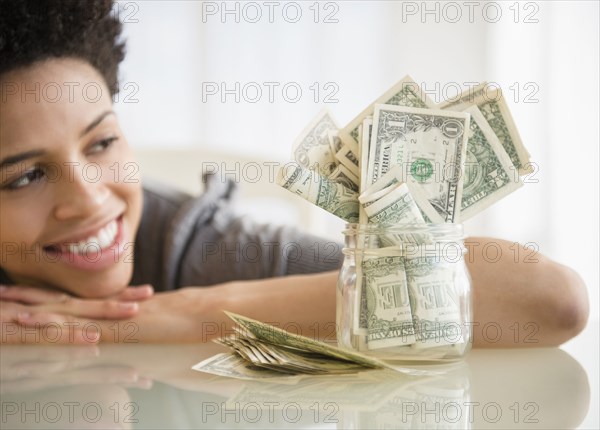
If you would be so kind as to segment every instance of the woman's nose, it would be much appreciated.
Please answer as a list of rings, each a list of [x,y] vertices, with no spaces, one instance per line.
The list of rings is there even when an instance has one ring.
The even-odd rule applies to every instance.
[[[109,188],[100,180],[94,181],[86,177],[81,168],[75,167],[70,175],[63,175],[58,184],[57,190],[56,203],[54,211],[55,218],[59,220],[66,220],[74,218],[85,218],[97,213],[107,201],[110,193]]]

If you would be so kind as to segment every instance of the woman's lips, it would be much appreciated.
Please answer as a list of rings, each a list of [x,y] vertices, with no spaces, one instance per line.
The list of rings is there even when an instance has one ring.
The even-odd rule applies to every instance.
[[[77,245],[73,244],[60,246],[54,245],[44,247],[47,256],[51,261],[64,264],[75,269],[95,271],[105,269],[120,261],[121,257],[128,247],[132,247],[133,244],[124,243],[127,237],[126,225],[123,221],[123,214],[116,219],[116,233],[112,242],[108,246],[100,247],[101,243],[106,242],[106,237],[98,240],[87,243],[83,246],[81,242]]]

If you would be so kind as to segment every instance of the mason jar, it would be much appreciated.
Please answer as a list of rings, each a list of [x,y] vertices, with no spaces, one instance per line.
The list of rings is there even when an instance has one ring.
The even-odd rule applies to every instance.
[[[459,359],[469,350],[472,342],[472,304],[469,274],[465,264],[465,249],[462,224],[396,224],[392,225],[360,224],[347,224],[345,231],[344,261],[338,277],[336,304],[336,325],[338,346],[386,360],[417,361],[431,361],[435,362]]]

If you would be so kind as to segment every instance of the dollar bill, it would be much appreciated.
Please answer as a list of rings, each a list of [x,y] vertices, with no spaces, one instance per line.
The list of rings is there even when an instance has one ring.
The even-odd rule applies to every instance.
[[[359,202],[364,213],[365,223],[382,225],[415,224],[423,224],[429,219],[424,216],[419,204],[425,209],[436,222],[443,222],[439,216],[419,189],[401,181],[401,166],[395,166],[359,196]],[[357,276],[355,300],[355,307],[358,311],[354,313],[353,325],[357,333],[366,334],[367,330],[367,296],[364,286],[366,281],[362,264],[362,250],[370,251],[381,246],[402,246],[404,242],[415,243],[426,243],[430,240],[422,234],[386,232],[377,236],[370,234],[364,238],[360,238],[357,242],[361,251],[356,253],[356,268]]]
[[[327,133],[329,144],[331,151],[332,154],[335,154],[339,152],[342,148],[344,144],[338,134],[338,131],[330,130]]]
[[[388,368],[389,366],[378,360],[349,350],[343,349],[299,335],[291,333],[268,324],[233,313],[225,311],[226,314],[237,324],[256,338],[264,342],[282,347],[292,348],[307,352],[310,352],[337,359],[361,365],[367,368]]]
[[[330,144],[329,136],[330,132],[337,134],[339,127],[328,110],[323,110],[313,120],[301,133],[295,141],[293,145],[293,159],[304,168],[317,171],[323,176],[328,177],[334,170],[337,164],[334,150]]]
[[[377,201],[401,184],[403,180],[408,180],[405,182],[410,197],[416,204],[416,206],[421,213],[421,216],[426,223],[443,223],[444,221],[429,202],[426,195],[417,183],[410,176],[406,177],[403,175],[401,166],[395,165],[376,182],[367,188],[359,197],[359,201],[363,210]],[[391,218],[386,220],[384,216],[380,216],[377,222],[389,224],[395,221]],[[405,223],[416,222],[420,223],[421,219],[416,219],[412,222],[405,218],[402,222],[399,218],[397,222]],[[371,221],[368,216],[364,216],[367,223],[376,222],[375,220]]]
[[[400,256],[371,257],[363,261],[362,266],[366,279],[367,325],[368,329],[367,342],[368,349],[376,349],[404,345],[409,345],[415,343],[415,333],[403,261]]]
[[[364,330],[366,324],[368,350],[413,344],[415,340],[403,260],[399,255],[389,256],[363,259],[360,268],[363,275],[360,293],[356,295],[361,301],[354,307],[360,310],[355,325]],[[368,223],[377,225],[424,224],[424,220],[409,192],[407,184],[399,182],[397,174],[392,171],[375,184],[372,191],[367,190],[359,199],[367,215]],[[424,240],[418,236],[414,237],[410,234],[400,234],[386,230],[378,238],[382,246],[391,246],[398,250],[406,241],[414,243]],[[373,241],[367,241],[368,246],[373,246]],[[385,247],[379,251],[385,253]]]
[[[335,158],[344,166],[350,170],[357,179],[360,176],[359,167],[359,161],[356,155],[352,152],[348,146],[344,144],[340,150],[335,154]]]
[[[358,221],[359,212],[358,193],[340,183],[331,180],[322,176],[317,172],[309,170],[296,163],[289,163],[278,171],[277,183],[282,187],[348,222],[353,223]]]
[[[228,353],[222,353],[211,357],[193,366],[192,369],[198,371],[215,375],[249,380],[266,379],[281,378],[285,375],[280,372],[262,368],[256,366],[238,354]]]
[[[375,105],[373,122],[374,126],[370,144],[369,165],[367,175],[369,182],[374,183],[395,165],[402,166],[403,181],[408,183],[408,177],[417,182],[430,203],[445,222],[458,222],[460,215],[464,161],[466,153],[470,116],[468,113],[384,105]]]
[[[425,223],[430,224],[436,224],[443,223],[446,221],[442,217],[431,204],[427,196],[422,189],[420,184],[418,184],[416,180],[409,176],[406,183],[410,194],[421,214]]]
[[[426,96],[417,83],[413,81],[411,77],[407,75],[374,101],[358,115],[346,126],[338,133],[344,143],[358,143],[358,126],[369,116],[373,114],[375,104],[383,104],[405,106],[425,108],[432,108],[436,105]]]
[[[388,192],[384,196],[373,202],[369,202],[365,207],[369,223],[381,225],[425,224],[424,219],[409,191],[406,183],[400,183],[402,184],[392,185],[393,189]],[[411,234],[406,234],[398,235],[391,232],[380,235],[381,240],[385,246],[401,245],[404,241],[417,242],[424,240],[420,237],[415,237]],[[387,191],[387,188],[381,191]]]
[[[334,171],[330,175],[329,179],[333,181],[341,184],[356,193],[358,193],[359,189],[359,180],[357,176],[343,165],[338,165]]]
[[[364,206],[368,206],[389,192],[393,187],[401,184],[403,179],[400,166],[394,166],[393,168],[374,183],[369,185],[359,196],[359,202]]]
[[[373,123],[372,117],[368,117],[363,120],[361,128],[360,139],[361,137],[360,150],[360,192],[363,193],[365,192],[368,186],[367,175],[367,171],[369,164],[369,158],[368,160],[370,149],[370,143],[372,131]]]
[[[461,313],[458,287],[462,282],[456,278],[460,275],[459,265],[444,261],[444,256],[439,254],[435,255],[435,246],[422,245],[414,248],[411,255],[405,255],[404,261],[412,312],[415,326],[416,341],[411,347],[416,348],[429,348],[447,345],[464,343],[464,338],[461,331]]]
[[[248,336],[244,334],[217,339],[216,342],[232,348],[243,358],[257,366],[271,370],[289,374],[342,374],[355,373],[364,370],[364,366],[351,362],[304,350],[287,348],[276,344],[265,342],[252,335]]]
[[[356,333],[367,336],[367,300],[365,284],[366,280],[364,272],[362,269],[363,252],[369,252],[378,247],[380,242],[379,238],[371,233],[365,234],[360,232],[357,236],[357,246],[358,252],[355,253],[356,269],[356,281],[354,301],[354,307],[357,311],[354,312],[353,326]],[[374,203],[390,192],[393,187],[400,184],[400,180],[395,170],[383,177],[376,183],[372,185],[359,196],[360,210],[360,221],[362,225],[366,225],[370,223],[368,214],[364,208]],[[366,349],[366,342],[365,345],[361,345],[360,350]]]
[[[501,89],[491,87],[486,81],[484,83],[474,88],[465,91],[454,100],[443,102],[437,107],[447,110],[463,110],[472,105],[474,105],[478,107],[510,158],[514,166],[518,169],[518,173],[522,175],[533,172],[533,167],[530,162],[530,156],[528,152],[525,148],[509,109],[503,96]]]
[[[470,130],[465,163],[465,174],[463,185],[460,220],[464,221],[475,215],[520,187],[522,183],[514,178],[514,167],[509,157],[498,138],[494,133],[477,106],[473,105],[464,111],[471,115]]]

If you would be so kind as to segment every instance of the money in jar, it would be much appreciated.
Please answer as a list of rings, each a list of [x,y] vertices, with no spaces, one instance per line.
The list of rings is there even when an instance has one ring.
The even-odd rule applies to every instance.
[[[434,224],[410,223],[382,224],[347,224],[345,234],[344,262],[340,271],[337,288],[336,316],[338,344],[342,347],[387,360],[431,361],[435,362],[459,359],[469,350],[472,342],[472,312],[470,276],[465,264],[466,249],[463,242],[462,225],[450,223]]]

